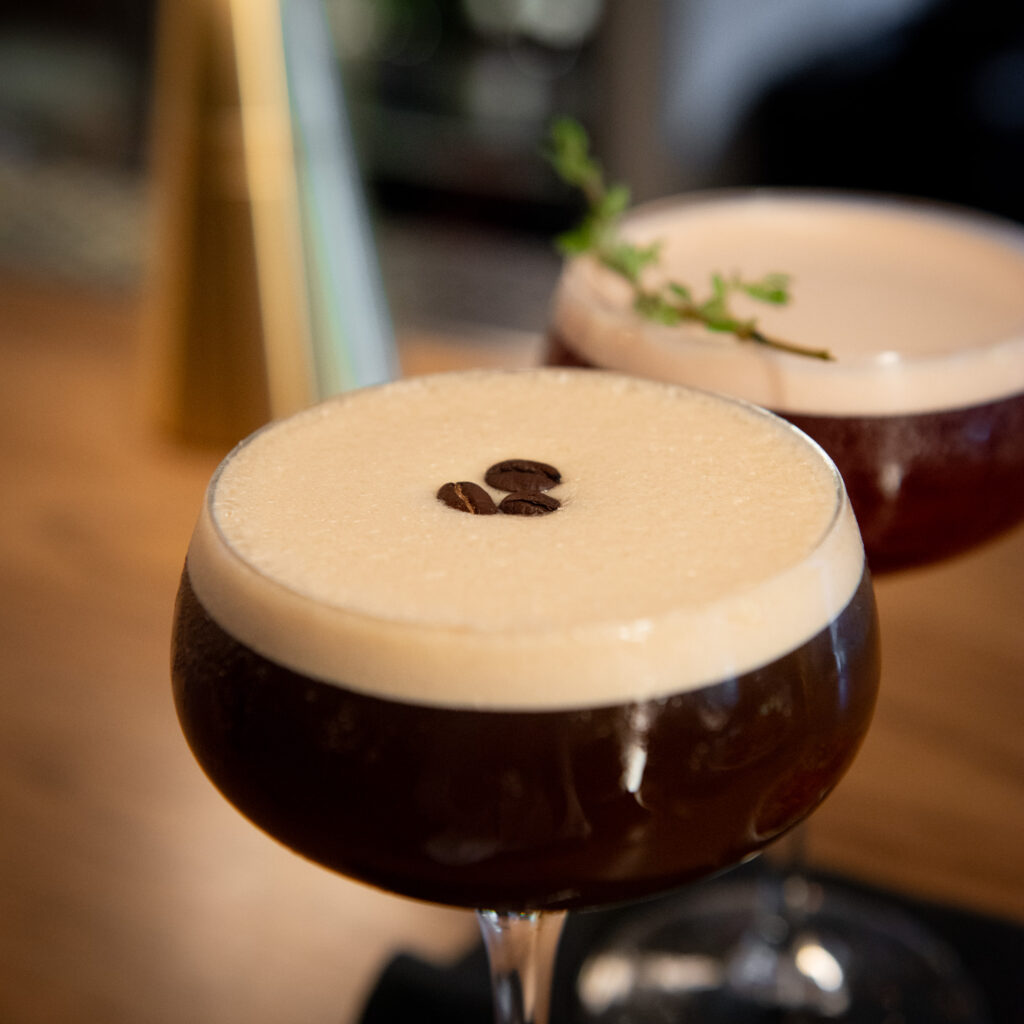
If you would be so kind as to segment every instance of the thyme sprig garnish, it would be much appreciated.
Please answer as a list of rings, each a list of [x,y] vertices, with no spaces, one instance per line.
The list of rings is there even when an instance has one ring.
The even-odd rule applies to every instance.
[[[737,292],[766,303],[784,306],[789,300],[789,276],[783,273],[769,273],[759,280],[748,281],[737,275],[727,277],[717,272],[711,275],[709,296],[697,299],[690,286],[670,280],[654,286],[644,283],[645,271],[659,262],[662,244],[637,245],[620,237],[619,221],[630,205],[630,190],[622,184],[607,185],[601,164],[591,155],[588,134],[576,120],[564,117],[556,120],[550,128],[546,149],[546,157],[562,180],[580,190],[587,206],[579,224],[556,238],[557,247],[567,256],[588,254],[632,285],[634,310],[649,320],[671,326],[694,321],[714,331],[730,333],[739,339],[798,355],[829,361],[834,358],[828,350],[805,347],[762,333],[754,319],[741,319],[730,308],[730,300]]]

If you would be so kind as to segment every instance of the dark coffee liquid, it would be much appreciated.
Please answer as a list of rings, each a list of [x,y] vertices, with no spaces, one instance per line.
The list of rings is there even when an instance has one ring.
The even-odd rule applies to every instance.
[[[1024,393],[998,401],[961,409],[904,415],[870,416],[837,416],[807,415],[774,410],[817,441],[830,455],[842,475],[861,530],[872,571],[877,574],[948,558],[989,540],[1024,520]],[[550,365],[589,366],[560,339],[551,338],[547,361]]]
[[[817,441],[831,455],[843,477],[858,520],[872,569],[877,573],[923,564],[956,555],[999,535],[1024,519],[1024,398],[1024,393],[1004,400],[967,408],[911,415],[876,417],[782,415]]]
[[[690,692],[636,704],[571,710],[489,711],[414,705],[365,695],[303,676],[263,658],[225,633],[198,602],[185,573],[179,593],[173,641],[173,677],[177,711],[192,750],[211,780],[254,823],[299,853],[333,870],[396,893],[458,906],[516,910],[601,905],[653,894],[737,862],[809,813],[834,786],[852,760],[871,718],[879,674],[878,635],[871,587],[866,575],[849,605],[826,629],[786,656],[756,671]]]

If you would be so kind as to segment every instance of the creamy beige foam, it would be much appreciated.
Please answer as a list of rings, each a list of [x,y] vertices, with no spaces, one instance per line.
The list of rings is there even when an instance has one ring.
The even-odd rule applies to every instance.
[[[425,703],[504,707],[592,706],[693,688],[773,660],[820,631],[847,604],[863,573],[863,553],[857,528],[835,470],[819,448],[783,422],[747,405],[684,389],[590,370],[446,373],[350,393],[259,432],[232,453],[215,476],[189,551],[188,570],[199,599],[225,629],[266,656],[299,671],[368,692]],[[475,516],[448,508],[434,496],[445,481],[482,480],[488,465],[516,456],[557,465],[564,481],[552,491],[563,507],[545,517]]]
[[[720,391],[784,412],[878,415],[964,407],[1024,392],[1024,228],[946,208],[902,201],[780,192],[718,193],[664,201],[639,210],[626,221],[625,232],[638,241],[663,241],[660,269],[670,278],[691,285],[698,298],[707,294],[711,272],[755,278],[772,271],[792,274],[793,301],[783,308],[737,299],[736,311],[755,317],[763,331],[805,346],[829,349],[838,358],[834,364],[778,353],[694,326],[658,327],[632,313],[628,289],[612,274],[585,257],[569,264],[560,282],[553,313],[553,324],[588,361],[613,369]]]

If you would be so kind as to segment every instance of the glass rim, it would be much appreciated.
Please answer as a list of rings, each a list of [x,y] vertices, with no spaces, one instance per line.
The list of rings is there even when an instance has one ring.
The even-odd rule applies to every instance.
[[[409,680],[438,663],[438,651],[476,665],[485,654],[501,673],[518,664],[521,669],[552,653],[572,648],[572,663],[596,667],[602,678],[594,680],[592,707],[615,704],[634,684],[628,699],[653,699],[674,692],[662,681],[669,673],[663,651],[683,645],[685,636],[699,636],[700,623],[714,620],[729,632],[729,607],[774,607],[774,595],[792,591],[799,596],[782,634],[811,638],[843,610],[869,569],[845,484],[832,459],[818,443],[783,418],[744,400],[671,383],[640,381],[645,385],[681,392],[698,392],[749,412],[794,436],[829,476],[830,506],[818,533],[799,557],[751,583],[701,604],[653,608],[646,614],[599,618],[532,628],[493,629],[381,615],[345,604],[326,601],[253,565],[232,543],[214,513],[218,486],[234,457],[277,423],[267,424],[236,445],[216,469],[204,495],[203,516],[189,550],[190,577],[199,599],[221,627],[266,657],[309,676],[386,697],[430,704],[430,697],[395,693],[384,669],[399,649],[426,653]],[[370,678],[347,676],[334,654],[310,653],[310,637],[336,651],[339,637],[353,638],[359,646],[390,644]],[[682,661],[671,672],[675,690],[694,689],[723,681],[717,676]],[[498,709],[558,706],[558,694],[537,698],[519,693],[514,698],[486,696],[482,706]],[[311,631],[308,637],[290,636],[284,641],[291,654],[270,641],[262,647],[268,614],[278,618],[283,607],[286,615],[275,627],[278,637],[285,621]],[[752,643],[750,651],[764,650],[765,658],[738,667],[741,673],[779,657],[777,628]],[[589,374],[587,370],[541,368],[452,372],[500,373]],[[702,664],[722,659],[723,641],[718,640],[699,657]],[[303,611],[316,608],[318,622],[302,625]],[[610,663],[611,652],[626,655],[622,665]],[[249,594],[244,614],[233,612]],[[326,401],[343,401],[354,392],[347,392]],[[208,552],[196,555],[196,537]],[[635,666],[651,666],[647,676]],[[295,415],[311,414],[318,405]],[[399,680],[402,688],[415,684]]]
[[[215,468],[204,493],[203,504],[221,548],[242,566],[272,586],[288,591],[298,598],[318,605],[337,609],[358,618],[389,624],[440,630],[465,628],[381,616],[353,609],[343,604],[320,601],[297,587],[274,577],[247,559],[227,537],[214,509],[218,484],[233,460],[264,434],[287,422],[309,415],[329,404],[345,401],[352,395],[385,388],[400,383],[400,379],[338,393],[288,416],[266,423],[235,444]],[[850,500],[842,475],[829,453],[810,435],[783,417],[764,407],[742,398],[682,383],[642,379],[645,384],[674,391],[695,393],[745,409],[753,415],[770,421],[801,440],[827,468],[832,481],[832,507],[827,521],[814,543],[800,560],[780,570],[771,578],[777,578],[815,557],[836,529]],[[527,367],[506,369],[480,369],[445,371],[430,376],[492,375],[544,373],[561,374],[588,373],[592,371],[570,368]],[[621,619],[591,620],[580,628],[600,629],[622,623]],[[536,630],[508,630],[509,633],[544,633],[552,630],[543,628]],[[478,629],[479,633],[491,633],[486,629]]]

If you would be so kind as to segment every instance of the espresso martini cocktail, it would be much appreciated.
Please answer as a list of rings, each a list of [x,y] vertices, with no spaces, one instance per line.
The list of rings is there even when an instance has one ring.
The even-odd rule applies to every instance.
[[[182,727],[200,764],[221,792],[257,825],[299,853],[338,872],[399,894],[512,915],[604,904],[661,891],[741,860],[810,813],[846,771],[868,727],[878,683],[878,641],[873,597],[859,533],[839,475],[820,449],[787,423],[751,406],[700,392],[608,373],[540,369],[437,375],[350,393],[259,432],[232,452],[215,475],[193,537],[179,594],[173,640],[174,691]]]
[[[1024,228],[952,208],[908,201],[814,193],[749,191],[716,193],[660,202],[637,210],[622,223],[622,236],[640,244],[661,241],[660,259],[649,273],[702,288],[712,272],[755,278],[773,271],[792,275],[792,301],[781,308],[737,299],[737,312],[755,317],[764,334],[834,355],[831,362],[777,351],[694,325],[661,326],[634,313],[626,283],[588,258],[571,261],[560,281],[551,323],[551,362],[595,366],[693,385],[734,395],[782,414],[820,442],[836,462],[846,482],[875,572],[929,562],[968,549],[1024,518]]]

